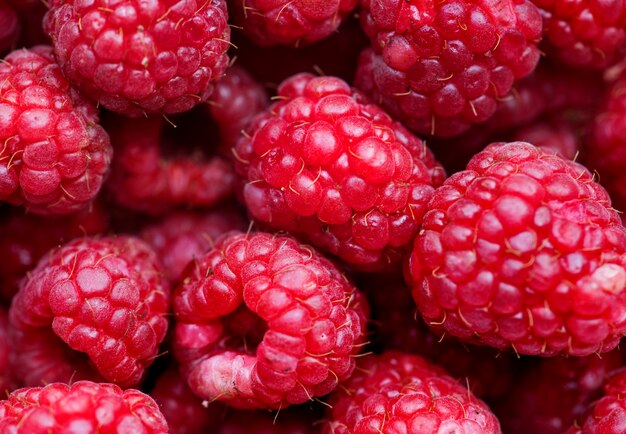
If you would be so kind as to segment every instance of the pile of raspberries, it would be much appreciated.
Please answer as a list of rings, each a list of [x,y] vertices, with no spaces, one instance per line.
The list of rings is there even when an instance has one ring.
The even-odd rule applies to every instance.
[[[626,312],[626,49],[626,1],[613,0],[0,0],[0,399],[0,434],[626,434]]]

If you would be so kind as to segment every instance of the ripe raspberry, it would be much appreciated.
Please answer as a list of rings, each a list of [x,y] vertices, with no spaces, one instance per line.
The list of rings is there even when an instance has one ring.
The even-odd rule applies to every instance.
[[[0,56],[2,56],[15,48],[15,45],[20,35],[21,27],[19,17],[15,9],[4,0],[0,0]]]
[[[550,356],[561,353],[580,356],[613,350],[626,330],[626,269],[626,232],[617,213],[611,208],[608,195],[583,166],[561,158],[523,142],[493,143],[472,159],[466,170],[452,176],[437,190],[430,203],[411,258],[411,273],[414,281],[413,294],[419,309],[428,324],[463,339],[502,348],[510,347],[522,354]]]
[[[533,123],[513,131],[510,135],[510,141],[521,141],[530,143],[551,153],[557,154],[566,159],[572,160],[576,158],[581,147],[582,141],[581,132],[575,128],[581,125],[574,125],[562,116],[550,116],[540,119]]]
[[[471,394],[465,387],[451,378],[440,368],[417,356],[394,352],[388,352],[378,356],[369,356],[362,359],[355,374],[332,395],[328,415],[328,421],[324,424],[322,434],[361,434],[382,432],[407,433],[477,433],[488,434],[501,432],[498,421],[486,405]]]
[[[595,355],[579,358],[567,358],[559,357],[539,360],[530,364],[522,374],[517,377],[516,383],[505,398],[498,403],[494,410],[502,424],[504,432],[511,434],[539,433],[544,434],[563,434],[586,409],[588,405],[601,395],[603,385],[611,372],[623,364],[622,354],[615,350],[600,356]]]
[[[215,83],[215,89],[208,101],[209,111],[212,118],[219,126],[220,146],[226,155],[231,156],[231,148],[235,146],[243,131],[252,122],[253,118],[267,107],[269,100],[264,88],[244,69],[235,65],[227,70],[225,75]]]
[[[539,8],[543,17],[543,30],[544,42],[543,47],[549,55],[557,58],[561,61],[572,66],[599,69],[604,69],[621,59],[626,52],[626,5],[620,0],[599,1],[595,0],[585,0],[574,2],[570,2],[566,0],[531,0]]]
[[[625,432],[626,428],[626,370],[622,369],[615,372],[604,387],[604,396],[595,402],[587,418],[580,424],[575,424],[566,434],[621,434]]]
[[[397,264],[417,232],[424,209],[434,190],[443,181],[444,173],[423,142],[414,136],[338,78],[299,74],[282,83],[278,90],[278,101],[254,121],[250,129],[251,135],[242,138],[235,149],[237,170],[246,183],[243,189],[243,197],[250,213],[257,220],[271,227],[288,231],[338,256],[349,264],[370,269]]]
[[[310,1],[300,0],[294,1],[282,0],[270,2],[259,0],[235,0],[232,6],[234,22],[239,25],[254,44],[262,46],[287,45],[298,47],[319,41],[329,36],[337,30],[343,20],[350,14],[357,4],[357,0],[318,0]]]
[[[14,51],[0,63],[0,141],[3,145],[0,151],[0,200],[17,205],[23,204],[29,211],[38,214],[68,214],[85,207],[97,194],[108,169],[112,152],[108,135],[97,123],[97,109],[70,87],[54,60],[51,47],[38,46],[31,49]]]
[[[351,374],[365,334],[366,307],[363,298],[334,265],[309,247],[289,237],[261,233],[249,234],[233,233],[217,241],[214,249],[193,262],[175,293],[173,301],[176,318],[174,351],[186,374],[188,383],[196,395],[209,400],[221,400],[236,408],[281,408],[290,404],[299,404],[328,393]]]
[[[247,225],[241,214],[234,209],[224,208],[203,213],[183,212],[171,214],[158,223],[152,224],[143,230],[141,236],[147,243],[151,245],[160,261],[165,275],[172,284],[177,283],[184,269],[190,261],[203,255],[213,246],[214,240],[223,234],[233,230],[244,230]]]
[[[109,190],[117,204],[132,210],[155,215],[165,213],[179,207],[210,207],[234,194],[236,178],[232,164],[220,157],[206,156],[204,152],[181,153],[186,144],[176,137],[172,143],[168,143],[168,134],[175,128],[167,125],[163,118],[125,119],[117,117],[113,119],[114,124],[109,128],[116,151],[110,180],[108,184]]]
[[[0,393],[7,394],[13,389],[13,383],[9,361],[9,355],[11,352],[8,336],[8,324],[7,311],[2,307],[0,307]]]
[[[80,381],[71,385],[56,383],[41,387],[22,388],[11,393],[6,400],[0,401],[0,433],[40,433],[55,434],[78,433],[84,434],[115,433],[168,434],[168,427],[154,400],[140,391],[131,389],[124,391],[112,384],[100,384],[87,381]]]
[[[4,214],[0,214],[0,227],[3,231],[0,240],[0,300],[9,302],[18,291],[20,282],[27,272],[33,269],[41,257],[53,248],[63,244],[77,237],[104,233],[109,228],[109,219],[108,212],[100,201],[96,201],[87,209],[72,215],[53,218],[25,214],[23,210],[18,208],[8,208]]]
[[[508,94],[515,80],[531,74],[539,59],[538,41],[541,35],[541,17],[536,7],[529,0],[505,0],[495,3],[484,1],[456,0],[438,3],[433,1],[363,0],[362,5],[361,22],[373,45],[362,53],[354,84],[411,129],[419,133],[447,137],[461,134],[472,125],[484,122],[494,113],[498,100]]]
[[[12,365],[17,377],[28,386],[56,381],[68,382],[72,379],[104,379],[124,387],[131,387],[140,383],[145,370],[157,355],[159,346],[167,331],[167,314],[169,299],[169,289],[156,263],[156,255],[143,241],[132,237],[77,239],[54,251],[42,259],[23,284],[13,301],[10,311]]]
[[[157,403],[170,428],[169,434],[189,434],[216,433],[215,428],[221,419],[225,409],[218,404],[214,403],[205,408],[201,399],[194,395],[176,369],[167,369],[157,380],[155,387],[151,390],[150,395]]]
[[[200,1],[196,0],[181,1],[169,0],[111,2],[107,0],[82,1],[78,0],[52,0],[50,10],[46,17],[45,26],[53,41],[57,58],[67,77],[85,94],[109,110],[135,117],[150,113],[175,113],[187,111],[208,98],[212,90],[212,82],[222,75],[228,64],[227,50],[230,37],[226,6],[223,0]]]
[[[251,433],[258,434],[319,434],[318,424],[323,414],[316,411],[311,411],[310,406],[292,406],[274,413],[260,410],[255,411],[249,410],[229,410],[223,420],[215,428],[215,434],[247,434]]]

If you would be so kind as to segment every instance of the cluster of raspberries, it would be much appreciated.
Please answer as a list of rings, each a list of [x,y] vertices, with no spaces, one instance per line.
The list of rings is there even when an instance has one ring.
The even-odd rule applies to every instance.
[[[626,4],[621,0],[229,0],[0,0],[0,392],[0,434],[626,434],[626,353],[620,343],[626,332],[626,174]]]

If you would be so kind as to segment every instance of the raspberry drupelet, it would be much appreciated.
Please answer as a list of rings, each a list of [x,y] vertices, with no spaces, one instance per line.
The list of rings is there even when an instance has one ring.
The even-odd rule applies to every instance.
[[[167,314],[170,296],[169,287],[158,266],[155,253],[141,240],[128,236],[102,238],[83,238],[75,240],[53,251],[42,259],[26,280],[13,300],[10,310],[10,337],[13,350],[11,364],[16,377],[27,386],[57,381],[67,382],[73,379],[105,380],[126,387],[136,386],[142,380],[145,370],[155,358],[168,328]]]
[[[0,401],[0,432],[20,434],[32,433],[62,434],[72,433],[89,434],[107,433],[164,434],[169,433],[167,423],[153,399],[140,391],[132,389],[124,391],[112,384],[79,381],[70,385],[59,383],[48,384],[44,387],[34,387],[19,389],[10,394],[7,399]]]
[[[299,47],[319,41],[329,36],[336,31],[344,19],[350,14],[357,4],[358,0],[280,0],[271,2],[260,0],[234,0],[232,9],[235,22],[255,44],[262,46],[281,45],[288,45]]]
[[[447,375],[444,370],[418,356],[392,351],[376,356],[367,356],[360,360],[357,371],[331,396],[327,419],[323,425],[322,434],[366,434],[383,432],[404,433],[418,433],[501,434],[499,422],[486,405],[469,392],[467,388]]]
[[[69,214],[86,207],[98,193],[109,168],[112,152],[108,135],[98,123],[97,108],[69,86],[53,56],[52,49],[47,46],[37,46],[30,49],[17,50],[8,55],[0,64],[0,200],[16,205],[22,205],[34,214]]]
[[[227,50],[230,38],[230,29],[227,23],[226,3],[222,0],[191,0],[187,1],[167,0],[142,1],[138,0],[97,0],[91,1],[69,0],[52,0],[45,21],[45,26],[52,39],[58,61],[69,80],[88,96],[109,110],[134,117],[142,116],[147,113],[174,113],[183,112],[206,100],[212,91],[212,83],[222,75],[228,64]]]
[[[466,170],[452,175],[435,193],[428,207],[420,234],[416,239],[410,265],[413,283],[413,296],[423,317],[429,325],[465,340],[501,348],[512,348],[520,354],[551,356],[559,353],[580,356],[609,351],[615,347],[626,331],[626,232],[616,211],[611,208],[609,196],[585,167],[523,142],[493,143],[472,158]]]
[[[542,28],[541,17],[536,7],[529,0],[508,0],[493,2],[477,0],[423,1],[380,0],[363,0],[360,23],[372,41],[372,47],[362,52],[354,86],[363,90],[377,103],[415,132],[436,136],[453,136],[462,133],[472,125],[484,122],[495,112],[497,101],[507,95],[515,81],[531,73],[539,60],[538,44]]]
[[[350,265],[371,270],[397,265],[417,232],[426,205],[434,190],[445,178],[444,172],[423,142],[414,136],[343,81],[334,77],[318,77],[302,73],[294,76],[280,84],[276,103],[253,121],[248,134],[241,139],[235,148],[236,168],[243,181],[243,197],[250,213],[255,220],[276,229],[285,230],[339,257]]]
[[[176,321],[174,337],[174,352],[194,393],[207,400],[219,400],[237,408],[283,408],[291,404],[299,404],[331,392],[339,382],[349,377],[355,366],[355,358],[364,344],[367,307],[364,299],[356,289],[334,265],[310,247],[299,243],[291,237],[261,233],[244,234],[235,232],[217,241],[215,247],[190,265],[174,295],[173,302]]]

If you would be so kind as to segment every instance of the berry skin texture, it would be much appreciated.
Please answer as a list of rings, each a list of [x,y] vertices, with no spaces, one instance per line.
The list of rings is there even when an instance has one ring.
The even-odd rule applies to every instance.
[[[362,26],[372,42],[372,47],[363,51],[355,79],[355,86],[365,92],[391,114],[417,133],[445,137],[461,134],[472,125],[484,122],[495,112],[497,101],[507,95],[515,81],[531,73],[539,60],[538,44],[542,28],[541,17],[536,7],[527,0],[507,0],[496,3],[478,0],[451,0],[447,2],[386,0],[363,0],[361,18]]]
[[[439,367],[418,356],[391,351],[378,356],[367,356],[359,361],[359,368],[351,378],[331,396],[327,420],[323,425],[322,434],[366,434],[382,432],[431,434],[438,433],[472,434],[476,433],[489,434],[501,434],[499,422],[486,405],[467,390],[465,386],[452,379]]]
[[[621,59],[626,52],[626,6],[622,0],[601,1],[597,0],[584,0],[570,3],[566,0],[532,0],[539,9],[543,18],[543,34],[544,38],[542,46],[549,57],[554,57],[564,63],[578,68],[605,69]]]
[[[13,300],[10,311],[10,332],[12,348],[12,366],[18,379],[28,386],[57,381],[67,382],[73,379],[105,380],[128,388],[139,384],[147,367],[152,363],[167,332],[168,322],[169,288],[158,267],[155,253],[142,240],[127,236],[105,238],[86,238],[74,240],[45,256],[30,274]]]
[[[112,152],[108,135],[98,123],[97,108],[71,88],[54,59],[51,47],[37,46],[30,49],[17,50],[8,55],[0,65],[0,141],[3,145],[0,149],[0,200],[16,205],[24,205],[29,212],[45,215],[73,213],[85,207],[98,193],[109,168]]]
[[[240,140],[235,149],[236,168],[244,183],[242,196],[253,219],[274,229],[285,230],[339,257],[350,265],[371,270],[397,265],[417,232],[424,209],[434,190],[443,181],[445,174],[423,142],[414,136],[338,78],[299,74],[283,82],[278,90],[278,101],[254,121],[247,134]]]
[[[355,366],[355,356],[363,346],[367,309],[364,299],[335,266],[308,246],[299,243],[291,237],[259,233],[248,234],[233,233],[216,241],[215,248],[189,266],[182,283],[175,292],[173,301],[176,324],[174,335],[174,354],[181,364],[191,390],[203,399],[223,401],[234,408],[283,408],[291,404],[299,404],[331,392],[339,382],[349,377]]]
[[[523,142],[491,144],[471,160],[466,170],[453,175],[436,192],[429,204],[420,235],[416,238],[410,266],[413,283],[413,296],[423,317],[430,326],[462,339],[499,348],[512,348],[520,354],[551,356],[559,353],[580,356],[609,351],[615,347],[626,330],[626,272],[625,268],[626,232],[606,192],[584,167]]]
[[[298,0],[294,1],[282,0],[271,2],[260,0],[235,0],[233,5],[235,23],[239,25],[250,39],[257,45],[263,46],[282,45],[289,45],[298,47],[319,41],[331,35],[347,17],[357,5],[357,0]]]
[[[34,387],[19,389],[10,394],[6,400],[0,401],[0,432],[8,434],[36,433],[59,434],[73,433],[90,434],[116,433],[123,434],[165,434],[169,433],[167,423],[153,399],[140,391],[132,389],[123,391],[114,384],[100,384],[87,381],[79,381],[70,385],[59,383],[48,384],[44,387]]]
[[[98,0],[85,2],[78,0],[53,0],[45,21],[45,27],[52,39],[57,59],[68,79],[89,97],[111,111],[134,117],[142,116],[147,113],[177,113],[187,111],[208,98],[212,90],[212,83],[222,75],[228,64],[227,50],[230,38],[226,5],[223,0],[199,1],[154,0],[149,2],[138,0]]]

